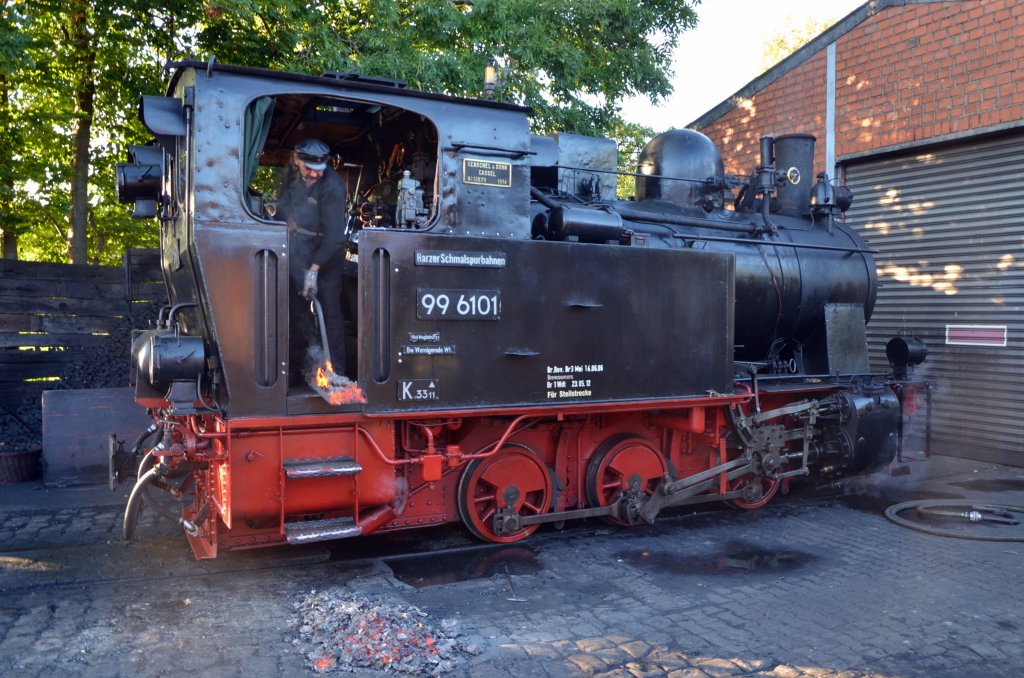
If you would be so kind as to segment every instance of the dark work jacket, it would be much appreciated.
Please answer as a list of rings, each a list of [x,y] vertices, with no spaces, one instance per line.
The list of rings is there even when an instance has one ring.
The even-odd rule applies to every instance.
[[[346,189],[340,177],[331,167],[327,167],[318,181],[307,188],[297,171],[292,173],[279,192],[275,220],[292,220],[298,228],[317,235],[298,234],[300,240],[308,241],[310,246],[302,248],[298,251],[293,250],[293,256],[301,256],[303,268],[315,264],[322,266],[343,253],[346,240]]]

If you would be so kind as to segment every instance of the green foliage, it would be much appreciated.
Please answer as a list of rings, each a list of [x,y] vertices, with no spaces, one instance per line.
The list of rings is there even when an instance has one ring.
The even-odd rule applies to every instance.
[[[483,72],[490,59],[500,71],[494,98],[532,107],[535,130],[612,136],[620,141],[624,169],[631,170],[636,151],[651,131],[623,121],[617,107],[623,98],[641,93],[656,101],[670,94],[671,58],[678,34],[695,24],[694,2],[677,0],[475,0],[472,4],[443,0],[212,0],[200,3],[187,0],[4,0],[0,43],[0,230],[17,235],[22,258],[68,261],[70,216],[78,200],[72,191],[75,131],[86,130],[90,145],[78,162],[88,170],[88,261],[115,264],[124,248],[154,244],[156,235],[151,222],[131,222],[128,209],[116,202],[113,165],[124,158],[127,145],[148,140],[136,117],[138,95],[162,93],[163,61],[214,54],[219,62],[304,72],[341,71],[403,79],[413,88],[472,97],[484,96]]]
[[[812,16],[801,19],[787,16],[782,30],[764,41],[762,50],[761,65],[766,70],[770,68],[794,52],[834,24],[839,17],[821,20]]]
[[[70,215],[73,207],[72,185],[75,131],[84,126],[89,136],[89,149],[81,161],[89,179],[85,207],[89,263],[119,263],[124,248],[154,242],[151,224],[132,223],[128,209],[116,202],[113,164],[124,158],[126,145],[146,137],[135,114],[139,95],[162,92],[162,62],[165,55],[180,57],[171,34],[164,29],[188,13],[191,2],[147,0],[35,0],[31,3],[7,3],[0,41],[10,102],[0,119],[5,143],[0,145],[0,165],[9,172],[0,204],[0,228],[17,235],[20,258],[69,262]],[[18,132],[8,136],[8,124]]]
[[[328,70],[392,77],[407,81],[410,87],[464,96],[483,96],[483,72],[490,58],[498,64],[500,76],[494,97],[533,108],[536,131],[569,131],[585,134],[602,134],[621,122],[617,104],[625,97],[642,93],[657,101],[670,93],[671,59],[678,34],[694,25],[696,14],[684,0],[475,0],[470,11],[463,11],[450,0],[325,0],[314,5],[266,0],[211,0],[207,7],[207,21],[197,40],[201,46],[216,54],[220,61],[316,73]]]
[[[5,4],[0,20],[0,229],[3,233],[16,235],[26,230],[28,223],[24,214],[23,202],[25,198],[19,186],[22,169],[15,161],[19,150],[24,147],[26,134],[26,122],[33,123],[34,111],[26,110],[19,95],[19,84],[24,74],[30,73],[34,65],[29,52],[34,43],[26,30],[27,19],[21,6]]]
[[[651,128],[634,123],[622,122],[615,125],[609,130],[608,135],[617,141],[618,147],[619,170],[624,173],[618,178],[618,195],[620,199],[627,199],[635,196],[635,177],[631,175],[636,172],[640,153],[655,132]]]

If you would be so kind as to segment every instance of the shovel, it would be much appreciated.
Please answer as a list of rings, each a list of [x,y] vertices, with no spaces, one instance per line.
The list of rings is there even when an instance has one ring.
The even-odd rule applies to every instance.
[[[311,292],[307,297],[310,300],[313,312],[317,320],[317,324],[321,337],[323,356],[324,361],[332,365],[326,329],[321,305],[315,294]]]

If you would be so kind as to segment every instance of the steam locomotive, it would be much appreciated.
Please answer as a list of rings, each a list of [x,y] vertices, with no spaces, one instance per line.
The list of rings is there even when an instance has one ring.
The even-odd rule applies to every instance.
[[[893,372],[872,373],[865,338],[878,284],[871,249],[839,220],[853,196],[812,168],[815,137],[801,134],[761,138],[760,163],[749,178],[727,175],[713,142],[693,130],[673,130],[655,137],[641,153],[636,172],[620,173],[615,141],[568,134],[532,135],[524,107],[408,90],[401,82],[337,73],[310,76],[211,63],[174,63],[167,96],[143,96],[138,115],[155,138],[117,167],[119,196],[139,218],[157,218],[169,302],[156,327],[138,332],[132,352],[135,399],[155,420],[129,451],[112,454],[111,478],[136,480],[125,513],[125,537],[132,537],[140,508],[147,503],[182,524],[197,558],[215,558],[220,551],[346,538],[460,521],[483,541],[514,543],[548,523],[597,517],[625,526],[652,522],[665,509],[708,502],[758,509],[796,478],[831,479],[886,465],[900,452],[904,415],[914,408],[920,387],[911,374],[928,349],[914,337],[895,337],[887,348]],[[289,343],[289,307],[299,304],[316,317],[318,305],[289,290],[289,229],[271,216],[276,186],[297,142],[310,137],[325,141],[349,191],[345,292],[347,365],[319,364],[320,382],[290,384]],[[178,515],[159,497],[160,490],[185,499]],[[633,199],[616,198],[622,178],[636,182]]]

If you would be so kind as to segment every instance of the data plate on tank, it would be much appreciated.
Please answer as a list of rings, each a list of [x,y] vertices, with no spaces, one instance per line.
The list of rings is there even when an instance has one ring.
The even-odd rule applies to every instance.
[[[732,382],[734,282],[734,255],[724,253],[541,241],[496,240],[367,229],[360,239],[359,379],[368,401],[364,411],[375,413],[561,405],[706,396],[709,391],[728,392]]]

